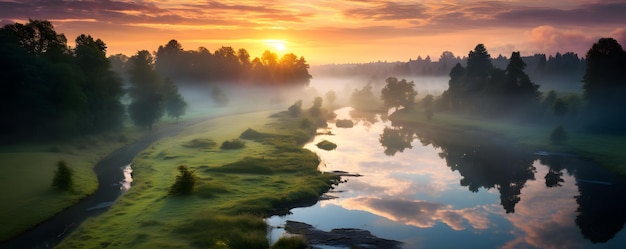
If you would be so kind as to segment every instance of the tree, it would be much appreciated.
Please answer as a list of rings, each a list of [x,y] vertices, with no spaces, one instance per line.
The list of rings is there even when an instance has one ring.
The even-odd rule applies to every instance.
[[[180,165],[177,169],[178,169],[179,173],[176,177],[175,183],[170,187],[169,194],[172,195],[187,195],[193,192],[195,185],[197,176],[196,178],[194,171],[189,171],[188,167],[184,165]]]
[[[477,44],[473,51],[469,52],[467,63],[467,90],[472,91],[479,91],[483,89],[490,74],[493,68],[490,55],[487,51],[486,47],[482,44]]]
[[[101,131],[119,127],[121,126],[123,120],[124,108],[119,99],[123,95],[122,80],[118,74],[112,71],[111,61],[106,58],[106,44],[100,39],[94,40],[91,36],[82,34],[76,38],[76,47],[74,51],[77,63],[81,70],[84,77],[82,83],[82,89],[86,97],[88,110],[87,125],[93,131]]]
[[[553,112],[556,117],[559,117],[567,113],[568,112],[568,108],[566,103],[563,99],[559,98],[555,101],[554,100],[553,108]]]
[[[618,42],[612,38],[601,38],[598,42],[593,44],[592,48],[586,53],[587,68],[583,80],[584,96],[588,103],[592,122],[591,125],[594,129],[606,132],[626,132],[626,109],[622,108],[626,105],[626,71],[626,53]]]
[[[379,104],[378,100],[374,95],[372,91],[373,86],[372,88],[371,84],[367,84],[361,89],[355,89],[353,93],[350,98],[350,104],[354,109],[364,111],[379,110]]]
[[[73,185],[73,173],[72,169],[68,167],[66,162],[62,160],[57,163],[57,168],[54,173],[53,181],[52,182],[52,186],[64,191],[67,191],[72,189]]]
[[[327,105],[328,106],[332,108],[332,107],[337,99],[337,97],[335,91],[329,90],[325,95],[325,97]]]
[[[170,78],[166,78],[163,86],[165,98],[165,108],[168,116],[175,117],[177,122],[178,122],[180,116],[184,115],[187,104],[183,96],[179,93],[178,88]]]
[[[408,82],[404,79],[398,81],[398,79],[394,77],[387,78],[385,87],[381,91],[381,98],[387,108],[395,107],[397,112],[398,107],[402,106],[408,109],[412,107],[415,102],[415,98],[418,93],[415,91],[413,82]]]
[[[133,100],[129,106],[129,114],[134,123],[139,126],[151,129],[153,124],[161,118],[164,112],[164,97],[162,93],[161,80],[154,69],[153,58],[148,51],[142,50],[128,60],[128,67],[131,83],[131,87],[129,93]]]
[[[319,117],[322,113],[321,107],[323,103],[323,99],[322,98],[318,96],[319,97],[315,97],[313,103],[312,107],[308,110],[310,114],[314,117]]]
[[[428,120],[432,120],[432,119],[434,115],[434,99],[433,95],[429,94],[421,101],[425,112],[425,115]]]

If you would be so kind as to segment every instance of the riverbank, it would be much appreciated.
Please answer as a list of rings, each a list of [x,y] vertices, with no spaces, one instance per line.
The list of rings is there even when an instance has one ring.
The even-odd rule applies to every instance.
[[[466,116],[443,113],[435,113],[433,120],[428,120],[423,112],[418,110],[401,110],[389,116],[390,121],[397,123],[408,122],[431,132],[450,134],[457,136],[456,140],[463,141],[462,136],[483,133],[495,139],[501,139],[537,151],[544,151],[556,153],[572,153],[596,162],[611,171],[626,177],[626,156],[623,152],[623,145],[626,141],[626,136],[612,136],[588,133],[581,131],[567,131],[569,139],[561,145],[550,144],[550,134],[555,126],[521,123],[516,123],[504,121],[483,120]]]
[[[293,117],[284,113],[278,114],[274,111],[252,113],[220,117],[191,125],[176,136],[161,140],[137,156],[133,164],[133,187],[124,195],[104,214],[87,221],[58,246],[62,248],[127,248],[131,247],[152,248],[268,248],[267,229],[264,217],[310,200],[315,200],[338,180],[337,176],[320,173],[317,168],[319,161],[315,154],[300,147],[315,134],[314,123],[302,117]],[[192,195],[175,197],[167,194],[178,173],[175,168],[180,165],[185,165],[197,175],[196,189]],[[222,150],[219,145],[224,141],[237,138],[249,128],[259,131],[257,135],[244,140],[244,149]]]
[[[96,163],[114,151],[132,143],[147,133],[130,127],[119,131],[80,137],[64,141],[36,144],[19,144],[0,147],[0,202],[0,219],[3,223],[0,227],[0,241],[4,241],[46,220],[90,195],[98,188],[98,180],[93,168]],[[55,190],[51,185],[56,165],[59,160],[65,160],[74,173],[74,187],[72,191],[66,192]]]

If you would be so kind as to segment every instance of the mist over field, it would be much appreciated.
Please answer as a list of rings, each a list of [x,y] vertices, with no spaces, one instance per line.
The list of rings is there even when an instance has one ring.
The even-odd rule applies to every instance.
[[[0,248],[180,248],[249,249],[361,248],[384,249],[445,248],[558,248],[623,249],[626,241],[626,148],[626,2],[620,1],[344,1],[174,1],[0,1],[0,244]]]

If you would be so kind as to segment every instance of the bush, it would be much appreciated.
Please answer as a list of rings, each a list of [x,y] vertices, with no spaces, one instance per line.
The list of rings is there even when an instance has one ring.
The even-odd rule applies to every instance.
[[[71,189],[73,185],[73,171],[67,165],[65,161],[62,160],[57,163],[57,169],[54,173],[54,175],[52,185],[57,188],[66,191]]]
[[[333,150],[338,146],[334,143],[326,140],[324,140],[316,144],[318,148],[323,149],[328,151]]]
[[[233,140],[224,141],[221,146],[220,148],[223,150],[229,150],[236,149],[240,149],[245,147],[245,142],[240,140],[241,139],[231,139]]]
[[[336,126],[339,128],[352,128],[354,126],[354,122],[352,120],[346,119],[340,119],[336,121]]]
[[[567,140],[568,138],[568,136],[563,126],[561,125],[559,125],[553,130],[550,136],[550,141],[551,139],[552,144],[561,144]]]
[[[178,166],[179,173],[176,177],[176,181],[171,187],[168,194],[175,195],[187,195],[193,192],[196,180],[195,172],[189,170],[185,165]]]
[[[257,131],[253,129],[249,128],[243,132],[240,136],[240,138],[245,139],[252,139],[250,140],[256,139],[260,139],[264,137],[264,134]]]
[[[292,236],[288,237],[281,237],[275,244],[271,246],[271,249],[304,249],[308,247],[308,243],[306,239],[301,236]]]

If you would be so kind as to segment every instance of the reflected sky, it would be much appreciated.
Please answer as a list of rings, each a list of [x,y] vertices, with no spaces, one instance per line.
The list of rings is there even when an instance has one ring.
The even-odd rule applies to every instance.
[[[457,170],[453,171],[440,156],[443,146],[435,148],[431,145],[423,146],[417,138],[413,140],[410,148],[391,156],[385,154],[379,138],[385,127],[391,127],[390,122],[365,123],[361,120],[352,128],[338,128],[332,123],[328,124],[333,135],[320,135],[304,147],[317,153],[323,161],[322,171],[340,170],[363,175],[362,177],[343,177],[348,181],[339,185],[331,194],[340,198],[323,201],[311,207],[292,210],[293,214],[286,217],[273,217],[267,221],[275,226],[286,220],[295,220],[309,223],[322,230],[346,227],[368,229],[376,236],[403,241],[406,248],[440,248],[461,247],[504,248],[620,248],[626,244],[626,235],[620,230],[609,242],[592,244],[589,240],[585,239],[576,223],[578,203],[575,197],[581,195],[574,174],[561,167],[559,186],[547,187],[546,175],[550,172],[554,173],[555,169],[536,160],[528,167],[534,171],[534,177],[525,181],[513,213],[507,213],[501,204],[502,187],[497,185],[489,189],[482,187],[475,193],[460,184],[463,177]],[[324,139],[338,144],[337,150],[327,151],[319,149],[314,145]],[[350,107],[337,110],[337,119],[350,119]],[[281,231],[276,230],[273,236],[278,236]]]

